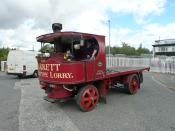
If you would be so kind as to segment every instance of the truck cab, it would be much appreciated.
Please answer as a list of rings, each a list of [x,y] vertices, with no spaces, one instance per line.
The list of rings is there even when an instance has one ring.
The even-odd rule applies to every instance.
[[[105,46],[104,41],[105,37],[103,36],[88,34],[76,32],[55,32],[57,33],[52,33],[44,35],[37,37],[37,41],[43,43],[47,43],[51,44],[54,48],[54,52],[48,57],[44,57],[38,56],[39,72],[39,78],[41,81],[52,82],[59,84],[76,84],[84,82],[88,82],[104,78],[105,76],[106,71],[105,52]],[[91,55],[92,55],[94,50],[97,50],[95,55],[92,59]],[[70,58],[67,59],[66,56],[69,51]]]

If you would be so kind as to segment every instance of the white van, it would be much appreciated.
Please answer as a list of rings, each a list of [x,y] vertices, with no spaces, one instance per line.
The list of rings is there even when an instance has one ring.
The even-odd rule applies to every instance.
[[[38,77],[38,69],[36,55],[37,57],[38,52],[30,51],[13,50],[10,50],[8,55],[7,62],[7,74],[10,75],[17,75],[19,78],[24,77],[30,75],[32,75],[34,77]]]

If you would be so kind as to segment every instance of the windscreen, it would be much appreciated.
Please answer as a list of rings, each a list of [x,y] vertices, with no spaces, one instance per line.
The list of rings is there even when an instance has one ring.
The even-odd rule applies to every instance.
[[[60,36],[56,38],[51,42],[50,41],[50,45],[52,45],[53,52],[50,54],[64,54],[64,59],[69,61],[76,60],[84,60],[89,59],[91,58],[94,51],[95,50],[96,50],[96,54],[95,52],[94,57],[96,57],[98,53],[99,46],[98,43],[95,38],[91,37],[82,37],[77,35],[75,36],[71,35],[69,35],[64,36]]]
[[[74,53],[74,45],[79,44],[80,44],[80,40],[81,40],[80,36],[62,36],[57,38],[56,38],[53,43],[54,45],[54,49],[55,53],[65,53],[67,51],[71,51],[69,52]]]

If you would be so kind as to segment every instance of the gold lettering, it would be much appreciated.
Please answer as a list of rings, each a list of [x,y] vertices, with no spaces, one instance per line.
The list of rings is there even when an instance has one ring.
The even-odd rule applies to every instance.
[[[53,78],[52,72],[50,72],[50,78]]]
[[[45,66],[45,70],[48,71],[49,70],[48,66],[49,68],[49,64],[46,64]]]
[[[73,74],[71,73],[67,73],[68,77],[69,78],[73,78]]]
[[[48,73],[46,72],[39,72],[39,76],[42,77],[48,77]]]
[[[62,73],[63,78],[68,78],[67,75],[67,73]]]
[[[73,74],[71,73],[60,73],[58,72],[61,65],[59,64],[40,64],[38,65],[39,69],[39,75],[42,77],[47,77],[60,79],[58,78],[62,79],[65,79],[74,78]],[[44,72],[45,71],[47,72]]]
[[[73,78],[73,74],[71,73],[59,73],[49,72],[50,79],[51,78],[58,78],[62,79],[65,78],[63,79]]]
[[[62,75],[62,73],[58,73],[56,74],[57,78],[63,78]]]
[[[50,64],[50,71],[53,71],[53,64]]]
[[[59,71],[60,64],[39,64],[39,70],[44,71],[54,71],[54,69],[57,71]]]
[[[59,68],[60,64],[55,64],[56,66],[56,71],[59,71]]]

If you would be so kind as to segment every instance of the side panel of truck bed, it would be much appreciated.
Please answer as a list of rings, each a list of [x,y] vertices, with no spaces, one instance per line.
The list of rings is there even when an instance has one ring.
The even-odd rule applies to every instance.
[[[107,68],[106,73],[106,78],[117,77],[117,76],[126,75],[137,73],[143,72],[144,70],[148,70],[148,72],[150,68],[148,67],[143,68],[137,67],[117,67],[113,68]]]

